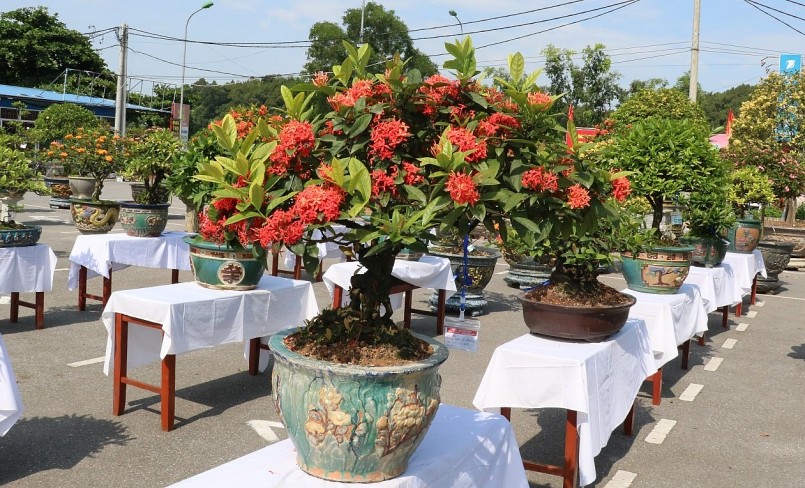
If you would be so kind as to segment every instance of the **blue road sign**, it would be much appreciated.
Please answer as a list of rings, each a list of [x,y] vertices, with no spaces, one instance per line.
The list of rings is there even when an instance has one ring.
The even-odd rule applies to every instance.
[[[800,72],[801,66],[801,59],[802,55],[798,54],[780,54],[780,61],[779,70],[781,74],[795,74]]]

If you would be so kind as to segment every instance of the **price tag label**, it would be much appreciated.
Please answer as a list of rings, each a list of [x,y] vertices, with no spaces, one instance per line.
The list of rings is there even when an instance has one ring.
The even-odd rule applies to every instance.
[[[671,221],[672,225],[681,225],[683,224],[683,220],[682,215],[680,212],[672,212],[671,215]]]
[[[451,349],[458,349],[473,352],[477,351],[478,340],[480,329],[480,321],[476,319],[464,319],[463,321],[456,317],[445,317],[445,345]]]

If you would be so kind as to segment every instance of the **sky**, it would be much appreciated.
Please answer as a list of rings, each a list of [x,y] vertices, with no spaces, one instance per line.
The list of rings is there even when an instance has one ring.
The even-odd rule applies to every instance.
[[[577,51],[600,42],[612,59],[612,69],[620,73],[619,85],[626,87],[634,79],[666,78],[671,84],[690,69],[694,0],[376,0],[388,10],[393,10],[408,25],[417,48],[429,55],[439,67],[446,60],[444,44],[471,32],[479,67],[505,67],[508,54],[520,51],[526,59],[528,71],[542,68],[545,59],[539,54],[548,44]],[[3,0],[0,9],[6,11],[22,7],[44,5],[71,29],[92,34],[92,43],[112,71],[118,71],[120,50],[114,31],[107,30],[127,23],[130,29],[128,63],[131,91],[150,92],[153,83],[181,84],[183,51],[186,46],[186,83],[192,83],[201,78],[218,84],[272,74],[298,74],[306,61],[306,47],[271,46],[237,47],[182,42],[187,18],[205,2],[199,0],[54,0],[27,1]],[[805,0],[701,0],[699,82],[704,91],[720,92],[743,83],[755,84],[770,70],[777,70],[779,54],[805,52]],[[188,24],[187,40],[220,43],[272,43],[307,40],[311,25],[322,20],[340,23],[345,9],[362,7],[362,0],[214,0],[214,6],[194,14]],[[538,83],[548,84],[543,76]]]

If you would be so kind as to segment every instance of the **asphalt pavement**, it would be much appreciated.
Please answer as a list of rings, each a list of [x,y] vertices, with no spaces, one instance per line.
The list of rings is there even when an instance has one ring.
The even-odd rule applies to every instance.
[[[107,336],[100,319],[101,303],[91,301],[84,313],[77,310],[77,292],[67,290],[68,257],[77,233],[70,221],[69,210],[50,208],[47,197],[27,194],[16,220],[44,227],[41,242],[51,246],[58,258],[53,291],[45,295],[45,330],[35,330],[33,310],[21,309],[19,323],[9,324],[9,304],[0,298],[0,330],[9,352],[25,407],[24,415],[0,441],[0,485],[12,487],[162,487],[207,470],[288,437],[270,399],[269,373],[249,376],[241,343],[229,344],[177,357],[176,428],[170,432],[161,431],[158,395],[130,387],[124,415],[112,416],[112,381],[101,371]],[[756,305],[743,301],[748,314],[737,319],[731,312],[729,329],[722,329],[720,313],[710,314],[706,345],[691,344],[690,369],[681,370],[678,358],[665,366],[661,406],[651,405],[650,384],[645,383],[638,396],[635,434],[628,438],[618,428],[595,461],[598,478],[592,486],[612,488],[639,487],[805,487],[805,380],[805,273],[785,271],[779,276],[783,284],[777,295],[760,295]],[[508,265],[500,261],[486,293],[489,304],[481,320],[478,352],[454,350],[442,369],[442,402],[468,408],[495,347],[527,332],[515,290],[503,283]],[[564,410],[513,410],[512,424],[524,458],[561,463]],[[171,271],[131,267],[114,273],[113,290],[169,284]],[[104,199],[129,200],[128,184],[108,180],[103,193]],[[531,487],[561,487],[561,479],[546,474],[528,473]],[[413,330],[443,340],[435,334],[435,318],[414,316]],[[168,230],[184,229],[184,206],[174,198]],[[159,377],[158,364],[135,369],[138,379],[155,382]],[[418,289],[414,296],[414,308],[426,308],[430,292]],[[323,282],[313,284],[320,307],[330,302]],[[626,287],[620,275],[606,274],[600,280],[619,289]],[[90,293],[100,292],[100,278],[89,281]],[[692,400],[680,400],[684,391],[699,390]],[[667,432],[662,442],[650,442],[661,429]],[[180,272],[180,281],[192,281],[190,272]]]

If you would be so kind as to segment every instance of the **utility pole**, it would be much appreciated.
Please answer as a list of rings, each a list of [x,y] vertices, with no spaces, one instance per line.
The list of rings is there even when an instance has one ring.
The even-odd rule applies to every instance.
[[[116,135],[125,136],[126,130],[127,83],[127,54],[128,32],[128,26],[124,23],[121,27],[118,37],[120,48],[120,58],[119,71],[117,79],[117,86],[115,106],[115,127],[114,131]]]
[[[690,101],[695,103],[697,99],[698,71],[699,55],[700,14],[701,0],[694,0],[693,25],[693,30],[691,50],[691,57],[689,96]]]

